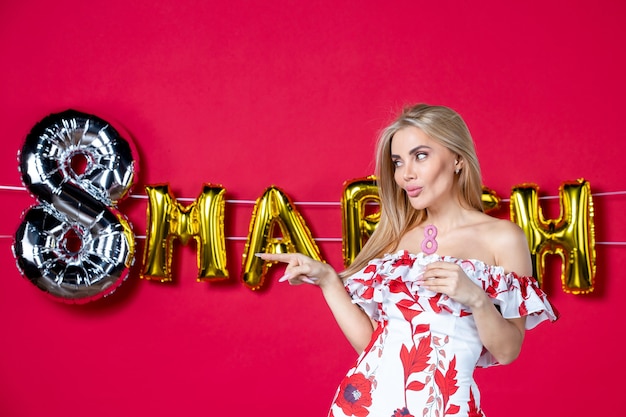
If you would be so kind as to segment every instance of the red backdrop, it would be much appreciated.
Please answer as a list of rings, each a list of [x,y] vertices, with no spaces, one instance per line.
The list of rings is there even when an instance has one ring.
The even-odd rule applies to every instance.
[[[563,316],[556,324],[545,324],[528,333],[522,356],[512,365],[477,371],[487,415],[508,417],[613,415],[625,405],[621,386],[608,380],[626,372],[625,356],[618,353],[615,332],[626,286],[623,276],[625,247],[613,243],[626,241],[625,195],[602,194],[626,189],[623,158],[624,57],[626,3],[613,0],[559,2],[532,1],[517,5],[490,0],[471,5],[466,2],[358,2],[220,1],[30,1],[4,0],[0,6],[0,116],[3,146],[0,156],[0,185],[21,185],[15,157],[31,127],[48,114],[74,107],[124,126],[139,151],[139,177],[133,193],[141,196],[145,185],[168,182],[177,197],[196,198],[204,182],[224,185],[227,200],[255,200],[270,184],[280,187],[296,202],[340,202],[343,181],[372,174],[373,146],[378,130],[406,103],[423,102],[449,105],[463,114],[476,140],[486,185],[506,199],[515,184],[538,183],[543,195],[556,195],[561,182],[587,178],[594,194],[598,266],[594,293],[587,295],[564,294],[556,266],[544,286]],[[52,301],[19,275],[10,246],[22,212],[35,201],[24,191],[1,190],[0,194],[2,286],[0,290],[0,415],[14,417],[223,415],[324,416],[339,380],[356,356],[340,333],[316,287],[292,287],[272,281],[257,293],[246,288],[240,280],[244,240],[228,239],[227,256],[230,281],[198,284],[195,246],[177,246],[174,255],[175,281],[167,284],[140,280],[143,245],[141,238],[130,278],[111,296],[79,307]],[[303,204],[299,207],[328,262],[341,268],[341,243],[322,239],[342,237],[339,204],[321,207]],[[253,205],[228,203],[226,207],[226,236],[246,238]],[[120,205],[139,235],[146,235],[146,201],[130,198]],[[558,200],[544,200],[546,217],[558,217]],[[506,202],[496,216],[509,217]]]

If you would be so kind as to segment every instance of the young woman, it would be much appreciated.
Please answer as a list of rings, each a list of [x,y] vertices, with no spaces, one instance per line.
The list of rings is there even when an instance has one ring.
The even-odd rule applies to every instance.
[[[382,134],[377,147],[376,174],[381,202],[381,218],[376,230],[348,269],[339,274],[329,265],[298,254],[259,254],[264,260],[287,263],[285,274],[280,280],[296,285],[304,282],[318,286],[344,334],[360,356],[339,386],[328,416],[483,416],[479,402],[479,392],[473,378],[475,367],[509,363],[518,358],[526,330],[545,320],[556,320],[556,314],[534,278],[528,245],[522,230],[515,223],[485,215],[481,205],[482,185],[480,169],[472,139],[465,123],[457,113],[446,107],[420,104],[406,109]]]

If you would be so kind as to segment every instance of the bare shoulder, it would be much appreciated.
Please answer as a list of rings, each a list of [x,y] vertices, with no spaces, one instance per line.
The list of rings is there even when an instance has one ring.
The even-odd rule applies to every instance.
[[[515,272],[520,275],[532,275],[532,264],[527,240],[523,230],[516,224],[509,220],[490,217],[492,218],[484,223],[483,236],[488,240],[488,244],[493,254],[497,265],[501,266],[508,272]]]
[[[487,223],[489,231],[494,234],[490,237],[494,240],[497,240],[499,244],[516,243],[522,243],[526,244],[526,238],[522,229],[515,223],[509,220],[496,218],[489,216],[492,220]]]

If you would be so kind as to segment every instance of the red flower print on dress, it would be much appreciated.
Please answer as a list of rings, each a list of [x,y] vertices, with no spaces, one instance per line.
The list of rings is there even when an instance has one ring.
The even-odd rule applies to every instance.
[[[498,296],[498,291],[495,285],[491,284],[492,285],[488,285],[485,289],[486,294],[487,293],[490,298],[496,298],[497,294]]]
[[[359,296],[364,300],[370,300],[373,298],[374,292],[374,288],[372,287],[367,287],[366,290]]]
[[[377,268],[377,266],[372,264],[370,265],[368,265],[363,271],[364,274],[376,272]]]
[[[441,298],[442,294],[438,293],[432,297],[428,299],[428,301],[432,309],[435,313],[440,313],[442,310],[442,308],[438,303]]]
[[[412,267],[416,259],[414,257],[410,256],[408,252],[404,252],[397,260],[392,263],[392,268],[396,268],[400,266],[407,266]]]
[[[415,300],[415,297],[408,288],[405,282],[400,279],[393,279],[395,280],[391,280],[388,284],[389,289],[391,293],[401,294],[406,294],[410,299]]]
[[[470,399],[468,402],[469,409],[468,412],[468,417],[484,417],[484,416],[481,410],[477,407],[474,396],[472,390],[470,390]]]
[[[404,407],[401,409],[396,409],[393,414],[392,417],[416,417],[412,415],[407,408],[408,407]]]
[[[522,297],[523,300],[527,300],[529,297],[528,290],[531,285],[530,284],[531,282],[529,277],[523,276],[518,276],[515,272],[510,273],[510,274],[513,280],[517,280],[519,284],[519,289],[521,293]]]
[[[342,410],[345,415],[361,417],[366,417],[369,413],[366,407],[370,407],[372,403],[371,394],[372,384],[370,380],[366,378],[363,374],[355,373],[349,377],[345,378],[341,384],[339,393],[336,402]]]
[[[408,322],[411,322],[415,316],[419,315],[422,311],[411,308],[416,305],[414,301],[408,300],[401,300],[396,303],[397,308]]]
[[[528,315],[528,310],[526,306],[525,302],[522,302],[519,307],[519,315],[523,317]]]
[[[449,364],[449,368],[444,375],[439,369],[436,370],[435,375],[435,381],[440,390],[443,397],[443,406],[446,411],[445,415],[456,414],[460,408],[458,405],[451,405],[447,407],[450,396],[455,393],[458,389],[456,377],[457,373],[456,368],[456,357],[453,357]]]
[[[401,348],[400,357],[404,370],[404,377],[406,389],[409,390],[419,391],[424,388],[425,384],[419,381],[414,381],[408,383],[409,378],[412,374],[424,371],[429,365],[428,361],[429,361],[432,350],[430,333],[427,337],[421,338],[417,348],[415,346],[411,346],[410,351],[404,344]]]

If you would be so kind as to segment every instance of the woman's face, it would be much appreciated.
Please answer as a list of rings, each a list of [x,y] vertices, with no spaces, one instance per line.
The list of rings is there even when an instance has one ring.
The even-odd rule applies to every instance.
[[[423,209],[435,207],[451,199],[456,199],[454,184],[455,169],[461,168],[462,161],[456,162],[457,158],[455,154],[429,137],[421,130],[415,127],[405,127],[395,133],[391,143],[391,158],[395,169],[394,178],[399,187],[405,190],[411,204],[416,209]]]

